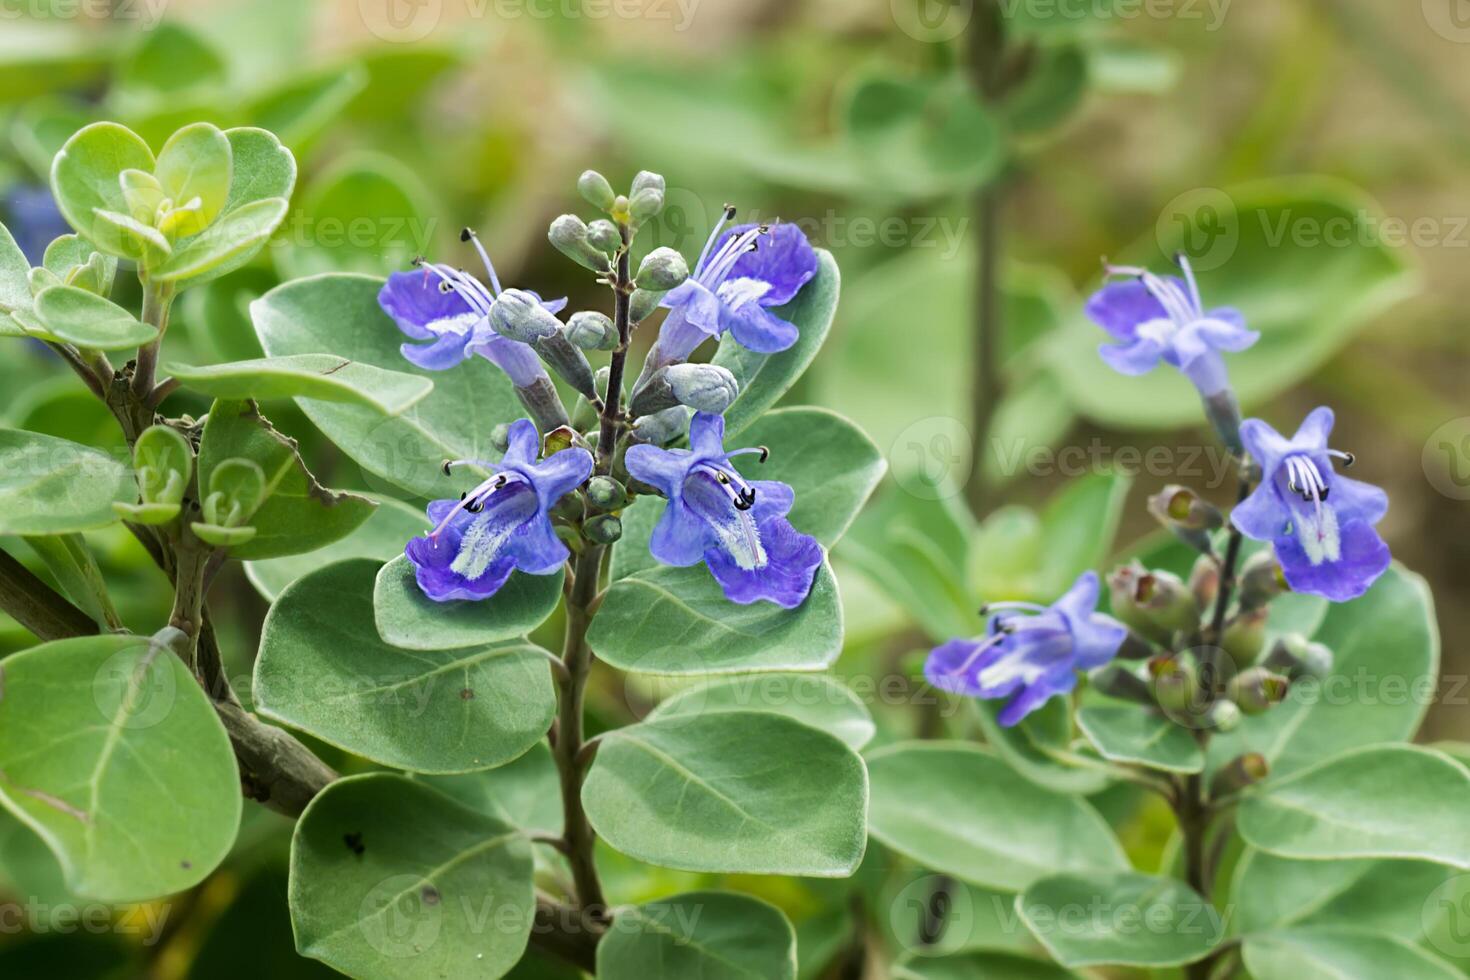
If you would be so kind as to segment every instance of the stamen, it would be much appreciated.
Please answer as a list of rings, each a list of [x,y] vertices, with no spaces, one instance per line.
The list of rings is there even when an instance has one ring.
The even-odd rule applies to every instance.
[[[1202,297],[1190,261],[1183,251],[1175,253],[1175,261],[1182,271],[1190,291],[1194,306],[1194,311],[1198,317],[1203,317],[1203,308]]]
[[[481,243],[476,232],[470,228],[466,228],[462,231],[461,240],[465,242],[472,242],[486,269],[490,283],[493,296],[498,296],[502,289],[497,275],[486,250]]]
[[[715,224],[694,266],[696,276],[703,267],[715,242],[727,223],[734,219],[737,210],[733,205],[726,203],[724,207],[722,219]]]
[[[1032,612],[1045,612],[1047,607],[1037,603],[1022,601],[1002,601],[983,604],[978,611],[981,616],[988,616],[994,611],[1017,610]]]
[[[958,676],[967,672],[979,658],[982,654],[1004,640],[1010,634],[1005,632],[999,632],[993,634],[978,645],[974,651],[959,665],[949,672],[951,676]]]
[[[525,479],[517,473],[508,472],[494,475],[483,482],[474,489],[461,495],[460,501],[451,509],[429,535],[431,540],[438,537],[461,510],[471,513],[480,513],[491,495],[504,487],[514,480],[519,481]]]
[[[715,289],[744,254],[748,251],[748,247],[761,236],[769,233],[768,226],[758,226],[735,238],[731,239],[709,263],[705,270],[700,275],[700,280],[708,289]]]
[[[770,451],[767,446],[759,446],[739,449],[727,453],[721,458],[725,460],[744,455],[759,454],[758,462],[764,464],[770,457]]]
[[[1339,459],[1343,461],[1344,468],[1353,466],[1356,461],[1356,457],[1354,453],[1339,450],[1329,449],[1325,449],[1324,453],[1330,457]]]

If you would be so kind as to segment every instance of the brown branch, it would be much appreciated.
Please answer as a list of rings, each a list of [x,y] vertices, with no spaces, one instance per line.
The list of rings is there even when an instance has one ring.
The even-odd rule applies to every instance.
[[[26,629],[44,641],[99,633],[99,628],[92,618],[54,590],[7,552],[0,550],[0,607]]]

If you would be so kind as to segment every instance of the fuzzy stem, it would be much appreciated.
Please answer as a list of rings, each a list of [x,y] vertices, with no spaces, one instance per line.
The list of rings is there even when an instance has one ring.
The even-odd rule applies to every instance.
[[[152,399],[159,352],[164,334],[167,330],[174,289],[170,284],[156,285],[144,279],[143,289],[142,322],[157,328],[159,333],[155,339],[139,348],[132,381],[132,390],[135,397],[140,403],[149,404]]]

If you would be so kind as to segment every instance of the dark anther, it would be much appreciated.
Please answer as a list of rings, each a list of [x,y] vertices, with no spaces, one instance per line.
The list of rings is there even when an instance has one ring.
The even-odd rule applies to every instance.
[[[763,464],[770,458],[770,449],[763,445],[757,447],[759,451],[759,457],[758,462]]]
[[[422,254],[414,257],[411,263],[414,267],[419,267],[425,264],[426,258]]]
[[[754,495],[747,496],[742,492],[734,502],[735,508],[740,511],[748,511],[753,507],[754,501]]]
[[[735,206],[728,203],[724,205],[724,210],[725,220],[729,221],[735,218],[737,211]]]
[[[758,234],[765,235],[770,233],[771,226],[768,224],[761,224],[758,229]]]
[[[728,476],[722,472],[717,472],[716,475],[717,481],[723,485],[728,485],[730,481]]]
[[[466,510],[471,513],[479,513],[484,509],[484,504],[478,499],[474,499],[466,504]]]
[[[466,500],[468,497],[468,492],[462,492],[459,499],[462,501]]]
[[[1330,491],[1330,487],[1324,487],[1320,490],[1319,497],[1322,501],[1326,501],[1328,499]]]
[[[1303,494],[1301,489],[1294,480],[1288,482],[1288,487],[1291,492],[1297,494]]]
[[[470,228],[467,227],[462,230],[460,238],[462,242],[467,243],[476,237],[476,233]]]
[[[1355,454],[1349,452],[1344,455],[1343,462],[1344,468],[1353,466],[1356,461],[1356,457]]]
[[[445,459],[441,465],[441,469],[445,476],[449,476],[452,475],[452,461]]]
[[[443,294],[449,294],[454,291],[454,286],[448,280],[442,280],[439,284],[439,291]]]
[[[740,494],[741,499],[747,502],[747,506],[751,506],[755,502],[756,496],[756,490],[752,487],[748,487],[741,491]]]

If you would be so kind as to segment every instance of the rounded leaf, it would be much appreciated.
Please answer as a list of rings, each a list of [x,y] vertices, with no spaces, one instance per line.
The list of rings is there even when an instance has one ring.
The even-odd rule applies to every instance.
[[[516,571],[499,591],[486,600],[438,603],[426,597],[416,582],[414,565],[400,552],[407,539],[399,544],[398,555],[382,567],[376,579],[373,600],[375,620],[379,635],[388,643],[410,650],[438,650],[459,649],[526,635],[548,618],[560,602],[564,577],[562,568],[549,575],[532,575]],[[424,517],[413,534],[425,533]]]
[[[600,980],[652,980],[656,978],[700,978],[704,980],[795,980],[797,965],[796,933],[782,911],[753,897],[729,892],[696,892],[616,911],[616,926],[597,945],[597,975]]]
[[[106,254],[137,260],[146,254],[136,239],[113,223],[98,219],[97,210],[123,215],[130,214],[120,181],[123,170],[134,169],[151,173],[155,165],[154,155],[143,139],[121,124],[100,122],[85,127],[69,138],[53,161],[51,176],[52,191],[62,214],[70,225]]]

